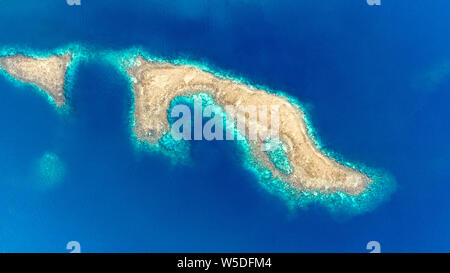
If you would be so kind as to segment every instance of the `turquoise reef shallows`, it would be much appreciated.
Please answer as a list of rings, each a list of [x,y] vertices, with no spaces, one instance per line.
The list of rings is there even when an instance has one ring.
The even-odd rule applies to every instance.
[[[275,91],[265,86],[259,85],[253,85],[241,77],[235,77],[231,72],[224,72],[213,68],[207,64],[193,61],[186,59],[167,60],[149,55],[143,50],[139,48],[133,48],[129,50],[111,54],[108,56],[122,73],[128,78],[131,90],[133,87],[133,79],[126,73],[127,69],[133,66],[137,57],[142,57],[144,60],[163,63],[170,63],[178,65],[194,66],[202,70],[210,73],[219,78],[229,79],[258,89],[262,89],[268,92],[287,99],[290,103],[302,110],[304,116],[307,132],[309,136],[318,149],[325,155],[333,159],[337,162],[347,167],[365,174],[373,181],[361,194],[356,195],[352,195],[342,192],[327,193],[316,191],[301,191],[290,186],[290,184],[277,178],[273,178],[270,170],[264,168],[251,152],[248,141],[236,141],[237,145],[244,156],[243,161],[244,166],[255,174],[263,187],[269,191],[278,195],[287,202],[290,208],[305,208],[315,203],[320,204],[328,209],[335,215],[343,214],[350,215],[358,214],[372,210],[389,196],[395,190],[395,180],[387,171],[371,168],[359,163],[352,163],[347,161],[341,156],[324,148],[320,139],[309,118],[309,114],[305,106],[293,98],[282,92]],[[277,149],[270,156],[273,162],[282,172],[287,173],[291,172],[291,167],[288,160],[284,157],[284,150],[282,148]],[[174,155],[169,151],[165,150],[161,145],[152,145],[154,150]],[[134,127],[136,122],[133,115],[134,109],[130,111],[130,124]],[[227,130],[235,130],[227,124]],[[138,142],[137,138],[133,133],[133,139]],[[175,102],[181,98],[175,98]]]
[[[149,61],[155,61],[163,63],[168,62],[178,65],[194,66],[219,78],[232,80],[276,95],[285,98],[292,104],[302,110],[308,134],[314,143],[322,153],[343,165],[366,174],[373,181],[364,192],[356,196],[341,192],[331,193],[324,193],[316,191],[300,191],[292,187],[285,181],[273,178],[270,170],[264,168],[251,152],[248,140],[236,141],[237,146],[244,156],[242,157],[244,166],[256,175],[262,186],[270,192],[278,195],[287,202],[290,208],[305,208],[311,204],[318,203],[324,206],[334,213],[357,214],[371,210],[388,197],[393,191],[395,187],[394,179],[388,172],[369,168],[359,163],[351,163],[345,160],[339,155],[325,149],[309,119],[309,115],[306,108],[294,98],[282,92],[276,91],[262,85],[256,85],[230,72],[219,70],[205,63],[200,63],[187,58],[168,60],[153,56],[141,48],[137,47],[122,51],[102,50],[90,51],[85,47],[73,44],[61,49],[56,50],[52,54],[63,54],[71,51],[73,62],[67,72],[67,79],[65,88],[70,88],[76,66],[73,64],[86,59],[93,58],[112,64],[128,81],[130,90],[133,95],[133,80],[128,74],[126,70],[136,65],[135,60],[139,56]],[[138,149],[156,151],[160,152],[172,158],[174,162],[184,162],[189,161],[189,142],[179,143],[168,135],[164,135],[157,144],[151,145],[138,139],[135,135],[133,129],[136,123],[134,116],[134,102],[129,114],[131,136]],[[40,164],[43,176],[48,181],[58,181],[64,172],[64,168],[56,155],[50,153],[43,156]],[[270,156],[274,164],[285,173],[289,173],[291,169],[289,162],[284,155],[282,147],[275,150]],[[43,54],[28,50],[14,50],[12,48],[0,50],[0,56],[22,54],[33,57],[43,57],[53,55],[49,53]],[[226,130],[231,130],[237,135],[236,126],[227,124]],[[208,94],[198,94],[207,100]]]
[[[37,184],[40,189],[49,189],[54,187],[58,185],[62,180],[65,174],[65,167],[59,156],[54,153],[50,152],[46,152],[43,156],[38,159],[35,166],[35,170],[38,179]]]

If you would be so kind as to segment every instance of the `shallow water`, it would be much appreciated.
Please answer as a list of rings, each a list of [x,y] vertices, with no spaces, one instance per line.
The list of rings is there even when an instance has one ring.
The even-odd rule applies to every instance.
[[[371,167],[383,169],[395,177],[397,188],[390,198],[370,212],[348,218],[333,215],[320,205],[304,210],[291,211],[284,201],[263,189],[254,175],[244,168],[237,148],[229,142],[193,141],[191,149],[192,165],[175,165],[162,154],[138,151],[130,138],[129,113],[133,106],[128,80],[108,62],[93,59],[79,64],[71,84],[70,113],[60,114],[32,87],[14,84],[4,77],[0,77],[0,206],[0,251],[47,251],[66,252],[66,242],[79,241],[84,251],[165,251],[176,252],[239,251],[272,252],[333,251],[365,252],[366,243],[373,240],[380,241],[383,251],[449,251],[449,203],[450,127],[446,120],[449,115],[450,78],[443,77],[430,88],[424,75],[439,68],[450,56],[448,1],[407,1],[383,2],[381,7],[366,6],[365,1],[335,1],[319,2],[287,1],[248,1],[242,2],[172,1],[165,3],[154,1],[109,1],[105,3],[82,1],[81,7],[70,7],[63,1],[54,2],[2,1],[0,12],[0,47],[29,47],[40,52],[52,51],[72,43],[86,45],[96,50],[125,50],[136,45],[163,59],[189,59],[225,71],[254,83],[280,90],[304,103],[309,110],[309,116],[325,149],[338,153],[351,162],[361,162]],[[46,153],[56,154],[64,168],[64,175],[58,183],[44,190],[36,188],[35,163]]]

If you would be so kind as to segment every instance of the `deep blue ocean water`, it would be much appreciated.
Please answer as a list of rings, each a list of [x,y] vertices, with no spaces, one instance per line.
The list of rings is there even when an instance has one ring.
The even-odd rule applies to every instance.
[[[98,60],[80,63],[73,78],[69,113],[61,114],[30,86],[17,86],[5,77],[0,77],[0,252],[66,252],[66,242],[79,241],[83,252],[140,252],[366,252],[367,241],[379,241],[383,252],[450,251],[450,106],[450,1],[382,0],[381,6],[368,6],[364,0],[278,1],[82,1],[81,6],[68,6],[65,1],[0,1],[0,47],[27,48],[46,53],[73,43],[88,45],[92,48],[122,50],[138,46],[156,56],[170,59],[187,58],[229,71],[252,82],[285,92],[308,106],[311,120],[325,147],[342,155],[348,160],[383,169],[394,177],[398,188],[385,201],[372,211],[351,217],[338,218],[319,205],[292,212],[281,199],[263,190],[254,175],[242,167],[240,156],[230,143],[201,141],[192,144],[192,162],[189,166],[172,164],[164,155],[137,151],[130,138],[129,115],[133,101],[127,80],[109,64]],[[42,185],[35,169],[36,163],[46,153],[56,154],[64,167],[64,177],[54,185]]]

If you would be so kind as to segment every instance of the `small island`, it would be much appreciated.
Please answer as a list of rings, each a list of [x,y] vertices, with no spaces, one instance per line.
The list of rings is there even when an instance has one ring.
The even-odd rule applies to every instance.
[[[220,77],[190,65],[178,65],[166,62],[153,62],[138,56],[127,71],[132,80],[134,97],[134,133],[139,140],[152,144],[157,143],[163,136],[169,132],[171,124],[168,119],[168,110],[171,104],[177,97],[190,96],[200,93],[208,93],[217,105],[224,108],[228,105],[238,106],[253,105],[279,105],[279,140],[285,145],[285,153],[290,165],[288,169],[284,171],[277,167],[271,155],[261,150],[261,146],[267,144],[264,139],[249,140],[250,152],[259,164],[270,171],[273,179],[281,179],[298,191],[319,191],[325,193],[333,193],[342,192],[355,196],[361,194],[373,182],[367,175],[359,171],[343,165],[321,152],[309,135],[304,113],[300,107],[290,102],[287,98],[228,78]]]
[[[43,58],[39,57],[30,57],[22,55],[17,55],[2,57],[0,57],[0,67],[7,72],[10,76],[23,82],[33,84],[49,95],[53,100],[56,106],[60,107],[65,105],[66,101],[64,88],[66,76],[66,71],[72,60],[71,54],[69,53],[63,55],[55,55]]]

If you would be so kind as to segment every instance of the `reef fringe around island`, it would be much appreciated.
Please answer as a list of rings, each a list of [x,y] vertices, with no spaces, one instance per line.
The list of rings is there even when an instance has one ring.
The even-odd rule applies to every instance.
[[[352,163],[345,160],[342,156],[324,148],[320,139],[310,120],[310,115],[304,105],[285,93],[270,89],[266,86],[254,84],[243,78],[237,76],[231,72],[221,70],[205,62],[201,63],[187,58],[174,59],[170,60],[159,57],[153,56],[140,47],[135,47],[125,50],[106,50],[78,44],[72,44],[44,53],[26,48],[18,49],[12,47],[0,49],[0,57],[20,54],[30,57],[40,58],[71,53],[72,61],[66,73],[66,81],[64,87],[66,93],[72,89],[74,75],[80,62],[92,59],[110,64],[129,82],[129,90],[134,101],[133,85],[132,78],[128,75],[127,70],[135,65],[135,61],[139,56],[148,61],[181,65],[193,66],[210,73],[219,78],[232,80],[258,89],[262,89],[273,94],[286,99],[304,113],[304,118],[308,135],[321,153],[343,165],[364,174],[369,177],[372,181],[363,192],[357,195],[351,195],[343,192],[325,193],[318,191],[300,191],[281,179],[273,179],[270,171],[260,164],[252,154],[247,140],[236,140],[236,146],[239,152],[243,154],[242,159],[243,166],[254,174],[262,187],[283,199],[291,209],[306,208],[317,203],[328,209],[334,215],[354,215],[364,213],[372,210],[388,198],[396,188],[395,178],[386,171],[380,169],[370,168],[361,163]],[[190,151],[190,143],[182,140],[178,141],[171,139],[170,134],[155,144],[150,144],[137,138],[133,130],[136,125],[134,117],[134,102],[129,112],[130,136],[137,150],[144,151],[160,152],[169,157],[174,164],[191,164]],[[20,85],[27,84],[17,80],[4,71],[0,70],[7,78]],[[215,104],[213,100],[208,100],[207,94],[200,94],[207,104]],[[53,104],[51,97],[44,92],[40,92]],[[192,98],[184,97],[179,99],[189,103]],[[233,134],[238,134],[237,130],[228,127],[224,130],[233,130]],[[70,91],[67,96],[70,98]]]
[[[63,87],[66,98],[69,102],[60,107],[58,107],[55,101],[48,92],[35,84],[31,84],[10,75],[5,69],[0,66],[0,75],[2,75],[8,79],[19,88],[23,86],[30,86],[41,95],[44,96],[51,105],[55,106],[56,110],[61,113],[68,113],[70,109],[70,100],[71,91],[73,87],[73,80],[77,71],[79,64],[89,58],[90,51],[85,47],[79,44],[70,44],[56,49],[48,50],[38,50],[20,46],[14,47],[0,47],[0,58],[11,57],[19,55],[36,59],[42,59],[57,56],[69,55],[71,59],[65,73],[64,85]]]

